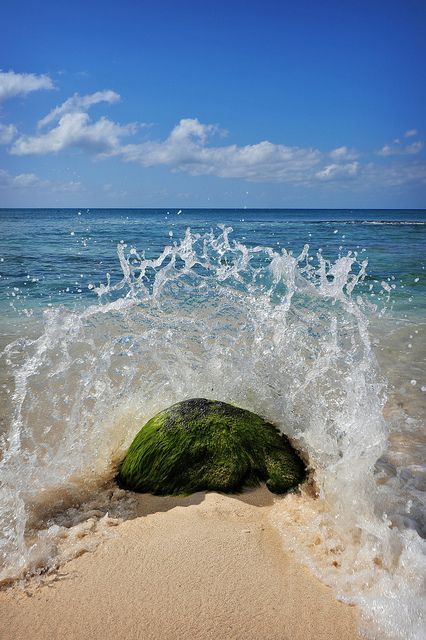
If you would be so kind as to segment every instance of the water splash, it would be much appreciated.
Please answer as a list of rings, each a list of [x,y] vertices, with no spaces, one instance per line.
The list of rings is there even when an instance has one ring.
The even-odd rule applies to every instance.
[[[112,485],[115,466],[142,423],[157,411],[187,397],[206,397],[231,402],[260,414],[276,424],[306,452],[313,470],[317,496],[293,496],[277,504],[272,517],[285,542],[347,601],[358,603],[364,612],[366,629],[373,633],[376,627],[390,637],[420,639],[422,630],[421,596],[423,587],[422,541],[415,531],[395,528],[384,509],[391,505],[396,488],[377,482],[376,462],[386,449],[388,428],[383,416],[387,388],[380,378],[369,335],[368,316],[377,310],[360,294],[368,263],[349,253],[330,263],[321,253],[310,257],[307,244],[298,256],[266,247],[250,247],[231,239],[231,229],[222,227],[219,233],[193,234],[188,230],[182,241],[168,245],[156,259],[146,259],[143,253],[117,246],[123,279],[93,287],[99,301],[78,312],[59,307],[45,311],[44,330],[38,339],[17,341],[9,345],[1,356],[13,379],[13,416],[2,443],[1,478],[1,579],[6,580],[46,570],[83,551],[92,549],[111,526],[129,513],[131,499]]]

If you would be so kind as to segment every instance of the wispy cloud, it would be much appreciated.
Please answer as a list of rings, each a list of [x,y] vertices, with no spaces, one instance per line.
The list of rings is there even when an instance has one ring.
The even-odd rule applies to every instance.
[[[415,183],[426,184],[426,163],[416,159],[408,163],[404,163],[400,161],[385,165],[381,165],[371,162],[364,167],[362,173],[362,184],[367,187],[374,185],[376,187],[383,187],[387,188],[398,187]]]
[[[98,91],[92,94],[81,96],[77,93],[75,94],[53,110],[37,123],[40,128],[57,120],[66,113],[71,113],[85,111],[92,106],[102,102],[113,103],[120,101],[120,95],[112,90],[105,90],[103,91]]]
[[[328,155],[334,160],[354,160],[359,157],[359,153],[354,149],[349,148],[346,146],[342,146],[332,150]]]
[[[316,173],[315,176],[321,180],[333,180],[337,178],[346,177],[354,177],[359,174],[360,166],[359,162],[351,162],[353,163],[339,164],[330,164],[325,167]]]
[[[17,132],[16,126],[12,124],[5,125],[0,123],[0,144],[5,145],[10,144],[15,136],[16,136]]]
[[[377,151],[377,155],[381,156],[386,157],[394,155],[411,155],[419,153],[424,147],[424,143],[421,141],[417,141],[408,145],[403,145],[399,143],[392,145],[387,144]]]
[[[386,144],[380,149],[376,151],[376,155],[386,157],[396,155],[415,155],[422,151],[424,147],[424,143],[420,140],[407,144],[402,141],[397,137],[392,144]],[[410,138],[418,135],[418,132],[415,128],[404,132],[404,138]]]
[[[50,77],[46,75],[39,75],[28,73],[20,74],[13,71],[4,72],[0,70],[0,102],[19,95],[25,95],[31,92],[44,89],[53,89],[53,83]]]
[[[125,198],[128,194],[127,190],[121,189],[115,189],[113,185],[111,183],[107,183],[103,185],[103,190],[109,199],[118,200]]]
[[[0,169],[0,189],[6,189],[11,190],[15,189],[19,190],[26,189],[38,189],[49,190],[55,192],[72,192],[84,190],[80,182],[73,181],[67,182],[58,182],[42,179],[33,173],[24,173],[13,175],[2,169]]]

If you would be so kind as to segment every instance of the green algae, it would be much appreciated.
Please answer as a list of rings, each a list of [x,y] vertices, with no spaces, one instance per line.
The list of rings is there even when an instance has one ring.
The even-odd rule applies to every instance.
[[[255,486],[264,481],[273,493],[284,493],[302,482],[306,475],[305,465],[286,437],[280,434],[276,428],[256,414],[222,402],[203,399],[193,399],[178,403],[161,412],[148,421],[134,439],[119,469],[117,480],[120,487],[139,492],[148,492],[159,495],[188,494],[203,490],[212,490],[224,492],[239,492],[246,486]]]

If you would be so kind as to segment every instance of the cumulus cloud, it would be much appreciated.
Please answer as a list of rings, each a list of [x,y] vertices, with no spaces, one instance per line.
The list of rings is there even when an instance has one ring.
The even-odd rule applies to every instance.
[[[0,144],[5,145],[10,144],[15,136],[16,136],[17,132],[16,126],[12,124],[6,125],[0,123]]]
[[[0,70],[0,102],[19,95],[25,95],[31,92],[43,89],[53,89],[53,84],[51,78],[46,75],[39,75],[28,73],[20,74],[13,71],[4,72]]]
[[[116,101],[119,95],[112,92],[99,92],[88,96],[73,96],[40,122],[44,125],[59,118],[58,123],[48,132],[34,136],[21,136],[12,144],[11,153],[15,155],[36,155],[54,153],[70,148],[79,148],[102,158],[117,156],[126,161],[138,162],[144,166],[168,165],[174,170],[184,171],[192,175],[213,175],[226,178],[240,178],[251,181],[282,182],[301,182],[311,178],[313,169],[317,169],[324,155],[317,149],[286,146],[265,141],[254,144],[242,146],[235,145],[215,146],[209,144],[211,136],[221,132],[216,125],[202,123],[197,119],[182,119],[172,130],[165,140],[126,144],[122,144],[123,138],[136,132],[139,124],[120,125],[104,117],[95,122],[91,122],[87,113],[77,110],[102,101]]]
[[[92,123],[87,113],[77,112],[73,113],[65,113],[59,120],[58,125],[46,133],[36,136],[23,136],[17,139],[10,150],[13,155],[38,155],[58,152],[70,148],[82,149],[99,155],[112,153],[120,144],[121,138],[135,132],[137,128],[136,124],[120,125],[104,117]]]
[[[392,159],[366,163],[364,151],[362,163],[357,160],[360,154],[354,149],[343,145],[331,150],[322,150],[312,147],[300,147],[274,143],[267,140],[244,145],[224,144],[216,139],[222,133],[216,124],[205,124],[194,118],[182,118],[164,139],[126,142],[126,138],[136,133],[142,124],[119,124],[104,116],[95,121],[90,118],[88,111],[93,105],[102,103],[113,104],[120,100],[120,95],[110,89],[82,96],[76,93],[51,111],[39,121],[37,135],[18,137],[14,125],[0,125],[0,140],[11,144],[10,153],[18,156],[51,154],[70,149],[78,149],[98,158],[118,158],[126,162],[135,162],[145,167],[163,166],[195,176],[208,175],[224,178],[269,183],[285,183],[309,187],[318,184],[357,184],[360,188],[375,181],[383,185],[401,184],[424,179],[424,165],[416,164],[416,158],[406,159],[406,167],[392,165]],[[407,140],[418,134],[414,129],[405,132],[404,136],[383,147],[374,153],[385,158],[394,155],[414,156],[422,150],[424,142]],[[7,178],[12,186],[43,186],[33,173]],[[3,171],[3,182],[7,179]],[[105,187],[106,194],[111,192]]]
[[[103,91],[98,91],[92,94],[81,96],[77,93],[75,94],[53,110],[38,122],[38,127],[42,127],[55,121],[65,114],[74,112],[85,111],[92,106],[102,102],[113,103],[120,101],[120,95],[112,90],[105,90]]]
[[[234,145],[220,146],[209,146],[208,141],[211,135],[219,130],[215,125],[204,125],[196,119],[182,119],[165,140],[158,142],[151,141],[138,144],[130,144],[117,149],[112,155],[120,155],[125,161],[136,161],[145,166],[170,165],[173,169],[184,171],[192,175],[213,175],[226,178],[241,178],[251,181],[283,182],[290,181],[300,182],[306,179],[310,170],[318,165],[323,154],[317,149],[293,147],[263,141],[256,144],[241,146]]]
[[[0,169],[0,189],[6,189],[10,190],[19,189],[47,189],[51,191],[71,192],[83,190],[80,182],[73,181],[67,182],[55,182],[47,180],[43,180],[33,173],[22,173],[14,176],[5,170]]]

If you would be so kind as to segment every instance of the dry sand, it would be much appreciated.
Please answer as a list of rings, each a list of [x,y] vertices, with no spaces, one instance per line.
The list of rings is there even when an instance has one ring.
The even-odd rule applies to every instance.
[[[356,631],[357,609],[335,601],[331,591],[282,550],[280,538],[267,519],[274,498],[264,487],[240,496],[198,493],[187,498],[159,498],[141,495],[139,516],[120,524],[115,530],[116,536],[103,542],[94,553],[88,553],[64,565],[52,583],[32,588],[26,593],[16,590],[0,593],[0,640],[7,640],[117,640],[238,640],[354,640],[359,638]]]

